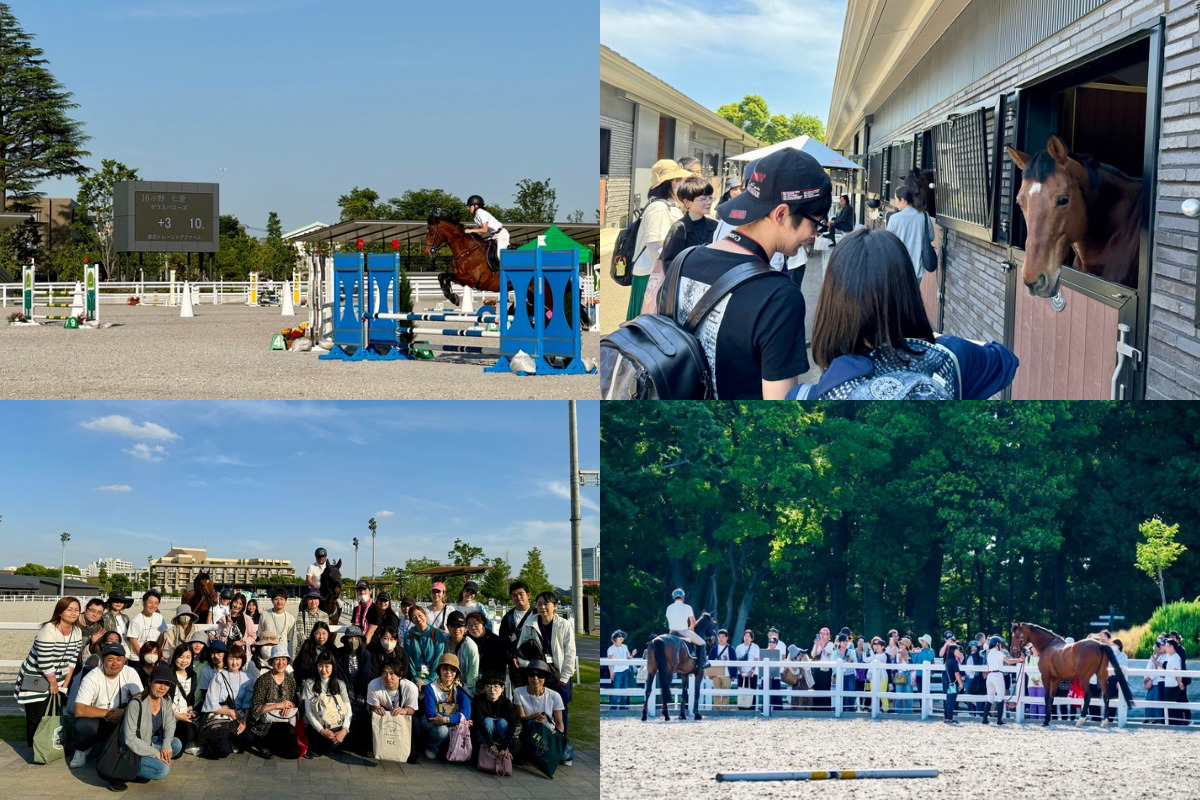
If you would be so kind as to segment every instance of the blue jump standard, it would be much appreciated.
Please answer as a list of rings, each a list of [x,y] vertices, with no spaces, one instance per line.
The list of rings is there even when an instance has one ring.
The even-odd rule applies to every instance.
[[[511,358],[522,350],[535,360],[537,374],[587,374],[596,372],[584,365],[581,350],[581,322],[578,311],[579,285],[578,254],[576,250],[502,250],[500,273],[500,313],[484,311],[475,316],[449,313],[404,313],[399,310],[400,254],[334,254],[334,282],[333,349],[321,360],[411,360],[418,357],[412,351],[473,352],[499,355],[495,364],[485,368],[485,372],[512,372]],[[498,348],[467,348],[461,345],[414,345],[402,340],[405,335],[428,335],[496,337],[497,332],[450,329],[435,331],[414,330],[413,321],[445,321],[475,325],[498,322]],[[525,314],[526,298],[532,294],[535,314]],[[554,310],[549,320],[544,312],[547,295]],[[510,307],[509,291],[521,313]],[[562,366],[552,364],[550,359],[562,360]],[[563,302],[572,304],[569,311],[561,307]]]

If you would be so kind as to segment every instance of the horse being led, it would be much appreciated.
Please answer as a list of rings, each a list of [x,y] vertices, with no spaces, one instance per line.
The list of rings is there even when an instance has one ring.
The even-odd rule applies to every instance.
[[[1074,268],[1132,288],[1137,286],[1142,204],[1142,182],[1088,156],[1071,157],[1059,137],[1051,135],[1046,149],[1032,156],[1008,147],[1007,152],[1022,171],[1022,185],[1017,199],[1025,218],[1027,231],[1022,279],[1032,295],[1051,298],[1058,293],[1062,266],[1072,249],[1075,255]]]
[[[329,559],[321,576],[320,583],[321,601],[318,608],[328,614],[330,625],[337,625],[340,617],[341,609],[339,598],[342,590],[340,568],[343,560],[339,559],[336,563]]]
[[[209,572],[203,571],[195,576],[193,589],[183,594],[180,603],[189,605],[201,623],[207,623],[211,621],[208,616],[211,609],[219,604],[219,599]]]
[[[659,687],[664,719],[670,721],[668,706],[669,691],[673,675],[680,674],[683,689],[680,719],[686,719],[688,700],[688,677],[693,677],[692,713],[695,720],[703,719],[697,710],[702,674],[698,660],[692,656],[689,643],[680,637],[672,634],[662,634],[650,640],[645,648],[647,673],[642,718],[643,722],[647,719],[650,697],[654,683],[654,676],[659,675]],[[709,612],[704,612],[696,621],[693,631],[707,642],[705,647],[710,647],[715,640],[717,627]]]
[[[1046,693],[1046,713],[1042,725],[1049,726],[1060,680],[1078,679],[1081,686],[1086,686],[1082,709],[1076,724],[1080,727],[1085,723],[1092,695],[1091,678],[1096,677],[1103,703],[1102,727],[1108,726],[1108,671],[1111,666],[1128,705],[1134,707],[1132,693],[1111,646],[1092,639],[1085,639],[1069,644],[1061,637],[1047,629],[1031,623],[1013,622],[1011,628],[1011,653],[1021,652],[1025,644],[1030,644],[1038,651],[1038,666]]]

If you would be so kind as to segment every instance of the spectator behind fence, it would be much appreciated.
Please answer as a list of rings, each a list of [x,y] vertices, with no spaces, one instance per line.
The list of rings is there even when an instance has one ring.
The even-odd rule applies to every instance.
[[[415,604],[410,610],[411,627],[404,645],[408,658],[408,664],[411,678],[419,690],[423,692],[424,688],[435,676],[434,670],[445,649],[446,638],[443,632],[429,625],[425,609]]]
[[[612,633],[610,639],[612,643],[607,652],[607,659],[631,659],[636,657],[637,649],[632,651],[625,645],[626,633],[619,629]],[[611,684],[614,689],[621,689],[632,688],[634,681],[633,668],[629,665],[609,667]],[[628,697],[623,695],[614,695],[610,703],[612,708],[621,709],[627,708],[629,704]],[[727,698],[714,698],[714,703],[720,700],[727,704]],[[724,688],[729,688],[727,680]]]
[[[736,649],[736,660],[747,662],[747,666],[739,668],[738,689],[751,689],[751,693],[739,694],[739,708],[754,708],[755,702],[752,692],[758,688],[758,668],[752,663],[760,660],[760,647],[754,643],[754,635],[752,629],[746,629],[743,634],[742,644],[738,645]]]
[[[913,689],[915,671],[911,669],[912,657],[912,641],[907,637],[900,637],[897,643],[895,661],[897,668],[893,673],[892,682],[895,692],[908,695]],[[912,711],[912,700],[897,700],[896,705],[897,712],[906,714]]]
[[[810,657],[815,661],[822,661],[826,662],[835,660],[836,645],[831,638],[831,633],[829,627],[822,627],[814,639],[810,653]],[[818,668],[813,670],[814,689],[819,692],[829,692],[832,687],[832,670],[827,668]],[[821,710],[828,710],[832,708],[831,697],[817,697],[814,702],[814,708]]]
[[[137,661],[143,645],[149,642],[161,643],[166,627],[163,616],[158,610],[161,600],[161,593],[155,589],[151,589],[144,593],[142,600],[143,607],[140,613],[134,617],[129,626],[127,635],[130,652],[130,661]],[[161,653],[161,649],[155,652]]]
[[[68,765],[73,769],[84,766],[93,743],[107,741],[112,732],[121,723],[127,703],[144,690],[136,671],[126,665],[126,653],[120,643],[109,643],[101,651],[102,661],[99,667],[90,671],[82,680],[74,705],[75,722],[73,732],[74,755]]]
[[[451,728],[466,719],[469,723],[471,712],[471,700],[461,683],[461,673],[457,658],[448,652],[437,661],[435,679],[425,685],[423,693],[422,713],[418,718],[426,741],[425,758],[432,760],[438,759],[443,744],[448,744]]]
[[[958,724],[954,717],[958,694],[963,693],[964,683],[963,674],[959,666],[959,659],[961,655],[961,648],[951,640],[946,646],[945,669],[943,684],[945,688],[944,711],[944,722],[951,724]]]
[[[109,595],[105,605],[105,611],[101,619],[106,630],[119,632],[122,646],[126,648],[127,658],[130,652],[127,640],[128,629],[131,623],[130,617],[125,611],[130,601],[120,590],[113,590]]]
[[[309,745],[304,758],[310,758],[339,750],[345,742],[350,730],[352,710],[346,686],[336,675],[334,654],[329,651],[322,651],[317,657],[315,666],[316,674],[311,680],[304,681],[300,698],[305,710],[306,731]]]
[[[717,643],[711,647],[708,654],[710,660],[732,661],[737,659],[734,649],[730,644],[728,630],[723,628],[717,632]],[[707,672],[713,684],[713,688],[728,690],[736,679],[738,674],[737,668],[732,666],[709,667]],[[713,706],[728,706],[733,702],[730,696],[713,696]],[[630,670],[626,669],[625,684],[621,688],[632,685]],[[621,698],[619,707],[624,708],[627,704],[627,698]]]
[[[182,753],[182,743],[175,736],[176,724],[171,702],[167,696],[175,687],[175,674],[169,665],[164,663],[155,665],[149,686],[130,703],[123,717],[120,738],[120,744],[140,757],[140,768],[136,777],[145,780],[163,780],[169,774],[172,761]],[[114,791],[123,791],[127,786],[122,783],[110,783],[109,788]]]
[[[849,399],[851,388],[862,385],[879,367],[900,360],[913,360],[918,366],[949,362],[930,379],[941,384],[944,393],[962,399],[987,399],[1012,383],[1018,364],[1015,354],[997,342],[985,344],[947,335],[934,336],[916,283],[911,278],[911,262],[902,242],[888,231],[861,229],[844,237],[828,265],[815,314],[812,343],[813,358],[825,371],[815,385],[803,385],[787,395],[792,399]],[[879,394],[880,389],[870,382],[873,399],[893,399]]]
[[[221,651],[225,665],[212,671],[209,687],[203,700],[201,724],[199,733],[205,757],[216,759],[250,748],[254,740],[247,726],[247,716],[254,684],[243,668],[247,655],[241,645],[236,644],[226,652]],[[225,647],[222,642],[213,642],[213,646]]]

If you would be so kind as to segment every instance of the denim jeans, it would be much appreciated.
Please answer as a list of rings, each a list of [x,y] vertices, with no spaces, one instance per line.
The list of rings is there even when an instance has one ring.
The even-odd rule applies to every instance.
[[[148,780],[162,780],[170,773],[170,766],[156,757],[142,756],[141,765],[137,777]],[[172,759],[179,757],[183,746],[179,739],[173,738],[171,742]],[[155,739],[152,743],[156,750],[164,749],[163,739]]]
[[[485,734],[485,741],[489,740],[498,748],[502,750],[509,750],[513,743],[513,731],[509,726],[508,719],[487,717],[483,720],[483,727]]]
[[[631,688],[633,683],[633,676],[631,671],[627,668],[616,673],[613,679],[613,689],[624,689]],[[613,697],[610,704],[612,708],[624,709],[628,707],[629,703],[629,697],[617,695]]]
[[[1162,685],[1155,682],[1147,692],[1146,697],[1146,701],[1159,701],[1163,699]],[[1145,720],[1162,720],[1164,717],[1164,709],[1160,708],[1147,708],[1145,711]]]
[[[436,725],[429,721],[425,716],[420,716],[420,726],[426,737],[426,749],[431,749],[435,750],[440,749],[441,745],[448,739],[452,726],[451,724]]]
[[[856,690],[856,676],[854,670],[846,670],[842,676],[842,688],[844,692],[852,692]],[[858,698],[847,696],[843,698],[843,713],[854,712]]]
[[[913,704],[911,700],[896,700],[896,712],[906,714],[911,712]],[[904,694],[912,692],[912,687],[908,682],[894,685],[894,691]]]

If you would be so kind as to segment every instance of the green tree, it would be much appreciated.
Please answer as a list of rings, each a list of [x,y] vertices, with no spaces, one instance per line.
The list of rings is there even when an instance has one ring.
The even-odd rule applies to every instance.
[[[78,576],[82,574],[79,568],[74,566],[69,565],[65,567],[65,574],[70,575],[74,575]]]
[[[104,588],[108,588],[109,584],[109,576],[105,567],[100,567],[97,578],[98,585]]]
[[[339,220],[343,222],[355,220],[371,220],[381,218],[377,205],[380,195],[370,188],[360,188],[356,186],[348,194],[339,196],[337,203],[341,210]]]
[[[27,576],[44,577],[58,577],[60,571],[30,562],[14,570],[14,574]]]
[[[1137,528],[1146,541],[1136,544],[1136,567],[1155,580],[1158,586],[1162,605],[1166,606],[1165,584],[1162,572],[1172,566],[1175,562],[1187,549],[1184,545],[1175,541],[1180,525],[1166,525],[1158,516],[1144,522]]]
[[[511,571],[510,565],[502,558],[497,557],[490,561],[490,569],[485,573],[480,583],[480,595],[503,605],[509,600],[508,587]]]
[[[258,267],[262,278],[273,278],[277,280],[289,280],[300,256],[296,248],[283,239],[281,222],[277,213],[271,210],[268,217],[265,239],[258,249]]]
[[[110,587],[111,591],[116,591],[127,592],[132,590],[130,579],[124,574],[118,573],[111,576]]]
[[[769,110],[766,101],[759,95],[746,95],[741,102],[722,105],[718,108],[716,113],[738,127],[756,138],[763,139],[760,135],[768,125],[770,118]]]
[[[567,215],[566,221],[570,223],[580,224],[584,222],[584,211],[580,209],[576,209],[576,210]]]
[[[484,549],[473,546],[463,540],[456,538],[453,546],[448,553],[448,557],[455,566],[474,566],[484,560]],[[446,601],[452,603],[457,601],[462,588],[466,580],[462,575],[446,579]]]
[[[535,547],[528,551],[526,561],[517,577],[528,586],[531,599],[535,598],[541,592],[554,590],[546,572],[541,553],[539,548]]]
[[[553,222],[557,212],[556,193],[550,185],[549,179],[542,181],[523,179],[517,183],[517,191],[515,195],[516,205],[508,211],[502,221],[511,222]]]
[[[771,114],[765,100],[759,95],[746,95],[741,102],[722,105],[717,109],[717,114],[766,144],[772,144],[803,135],[807,135],[824,143],[825,135],[824,124],[817,116],[801,113],[796,113],[789,116],[782,114]]]
[[[83,226],[89,233],[88,239],[96,241],[102,254],[104,270],[109,274],[114,274],[116,256],[113,232],[113,201],[114,183],[121,181],[139,181],[138,171],[114,159],[104,159],[100,170],[89,174],[78,182],[80,187],[77,202],[83,206]]]
[[[440,565],[439,560],[425,557],[407,559],[405,563],[404,572],[404,579],[398,592],[402,596],[411,596],[420,603],[426,603],[431,596],[430,591],[433,580],[430,575],[418,575],[413,573],[417,570]]]
[[[256,262],[258,246],[257,241],[249,236],[245,228],[235,215],[221,215],[219,219],[219,247],[216,257],[216,267],[217,277],[229,280],[246,280],[248,274]]]
[[[432,216],[438,216],[443,218],[461,222],[467,221],[470,217],[466,204],[463,200],[440,189],[406,190],[400,198],[393,197],[388,201],[390,219],[423,221]]]

